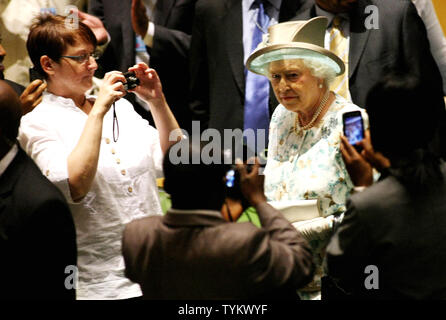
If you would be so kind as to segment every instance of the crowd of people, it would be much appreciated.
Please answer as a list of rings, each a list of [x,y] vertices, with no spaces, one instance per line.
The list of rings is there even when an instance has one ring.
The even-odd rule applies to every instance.
[[[142,0],[108,1],[65,1],[66,10],[47,0],[28,8],[33,19],[20,22],[20,36],[27,41],[14,43],[14,54],[8,54],[9,64],[0,68],[0,218],[0,299],[122,300],[127,299],[266,299],[270,300],[397,299],[446,299],[446,261],[445,238],[446,146],[446,42],[430,0]],[[272,203],[317,199],[318,216],[296,227]],[[361,120],[364,139],[352,145],[344,135],[345,114],[353,112]],[[11,40],[18,25],[12,25],[13,0],[2,9],[1,33]],[[233,150],[241,144],[260,157],[235,159]],[[171,204],[168,210],[163,210],[159,192],[160,177]],[[258,218],[258,224],[238,221],[248,210]],[[225,131],[243,132],[228,143]],[[12,41],[0,47],[1,62]],[[219,133],[222,141],[210,140],[208,132]],[[22,44],[27,58],[16,53]],[[38,264],[31,274],[26,272],[30,265]],[[194,132],[194,120],[199,123],[200,132]]]

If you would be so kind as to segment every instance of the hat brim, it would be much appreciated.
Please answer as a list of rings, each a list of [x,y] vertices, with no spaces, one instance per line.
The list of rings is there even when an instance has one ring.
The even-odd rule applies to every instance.
[[[301,42],[294,42],[296,43],[279,44],[275,44],[258,49],[251,54],[246,63],[247,69],[257,74],[268,76],[268,67],[270,62],[282,60],[299,59],[311,58],[318,60],[332,69],[335,73],[337,77],[345,72],[345,66],[343,61],[336,55],[330,51],[318,46],[312,44]]]

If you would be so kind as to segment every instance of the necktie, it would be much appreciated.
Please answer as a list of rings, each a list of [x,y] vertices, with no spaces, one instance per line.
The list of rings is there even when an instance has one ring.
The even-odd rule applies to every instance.
[[[332,84],[329,89],[335,92],[347,99],[350,100],[350,97],[348,83],[348,56],[349,52],[348,43],[347,39],[343,33],[341,28],[342,18],[337,15],[333,20],[332,27],[330,31],[330,50],[338,56],[344,62],[345,66],[345,71],[343,75],[336,77]]]
[[[269,120],[269,110],[268,106],[269,94],[269,81],[265,76],[258,75],[246,70],[245,96],[244,115],[244,129],[253,129],[255,133],[255,142],[248,138],[247,141],[248,146],[252,151],[260,152],[267,147]],[[258,6],[258,12],[252,39],[252,52],[256,49],[257,45],[262,41],[263,34],[266,33],[270,19],[265,12],[264,5],[264,0],[256,0],[254,5]]]

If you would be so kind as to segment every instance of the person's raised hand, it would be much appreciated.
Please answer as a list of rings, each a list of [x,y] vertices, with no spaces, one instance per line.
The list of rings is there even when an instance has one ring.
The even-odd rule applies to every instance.
[[[373,182],[373,175],[372,166],[364,158],[348,141],[346,137],[341,135],[340,137],[341,141],[340,148],[343,159],[347,170],[354,185],[357,186],[370,186]]]
[[[260,163],[258,158],[255,158],[255,162],[251,169],[248,173],[248,165],[244,164],[240,161],[236,160],[236,164],[240,177],[240,184],[241,190],[243,195],[249,203],[253,206],[255,206],[261,203],[266,202],[266,197],[264,193],[264,175],[259,174]],[[252,163],[252,159],[248,159],[248,163]]]
[[[164,99],[164,95],[162,89],[162,85],[159,77],[157,73],[154,69],[149,68],[145,63],[141,62],[127,70],[134,72],[136,76],[140,81],[140,85],[133,89],[128,91],[136,93],[141,99],[147,102],[155,100],[159,100]]]
[[[45,82],[39,79],[36,79],[28,85],[28,86],[23,92],[20,97],[20,101],[22,106],[22,114],[24,115],[33,110],[37,105],[41,103],[43,97],[42,94],[45,89],[46,89],[47,85]]]
[[[146,9],[144,4],[142,0],[132,0],[131,13],[131,20],[133,29],[136,34],[144,38],[147,33],[148,29],[149,21],[148,17],[146,13]]]
[[[104,115],[110,108],[113,102],[117,101],[126,94],[123,84],[125,82],[125,78],[121,72],[117,71],[112,71],[105,74],[102,84],[101,84],[97,98],[93,108],[98,112]]]
[[[100,19],[94,16],[76,9],[72,9],[72,13],[78,15],[80,21],[82,22],[90,28],[94,34],[99,45],[101,45],[107,42],[108,37],[108,33]]]
[[[383,155],[382,153],[378,152],[375,151],[372,144],[370,136],[370,131],[366,129],[365,134],[365,138],[360,142],[359,143],[362,147],[363,149],[361,153],[362,156],[376,169],[381,172],[385,169],[389,168],[391,165],[390,160]]]

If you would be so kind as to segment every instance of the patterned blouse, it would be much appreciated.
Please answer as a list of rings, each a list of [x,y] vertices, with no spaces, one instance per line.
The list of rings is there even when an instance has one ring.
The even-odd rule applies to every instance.
[[[312,248],[314,260],[316,264],[315,275],[312,282],[298,292],[302,299],[320,299],[321,278],[324,273],[322,265],[326,245],[331,236],[334,216],[342,214],[346,209],[346,200],[354,186],[345,166],[340,149],[340,136],[343,130],[342,113],[361,110],[365,128],[368,128],[368,117],[365,111],[337,94],[321,122],[307,130],[302,130],[297,119],[297,113],[287,110],[282,104],[277,107],[271,119],[267,163],[265,169],[265,193],[269,201],[303,200],[318,199],[319,211],[323,218],[317,218],[306,221],[305,226],[297,227],[309,242]]]
[[[364,110],[346,100],[337,94],[335,99],[320,123],[308,130],[300,130],[300,122],[296,121],[297,113],[287,110],[282,104],[277,107],[271,119],[267,165],[265,169],[265,192],[269,201],[299,200],[308,199],[318,199],[318,205],[323,217],[344,212],[346,209],[345,204],[353,185],[345,166],[340,149],[340,137],[343,129],[342,114],[351,111],[362,111],[365,126],[368,126],[368,117]]]

